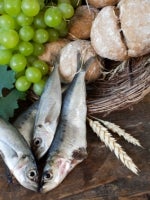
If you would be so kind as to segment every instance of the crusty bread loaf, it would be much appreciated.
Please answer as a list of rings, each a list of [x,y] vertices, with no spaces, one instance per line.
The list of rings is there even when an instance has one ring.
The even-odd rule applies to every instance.
[[[93,47],[97,53],[98,54],[102,57],[107,58],[114,60],[119,60],[121,61],[126,59],[127,57],[127,50],[125,45],[121,38],[120,29],[118,23],[119,22],[118,19],[117,15],[115,13],[115,7],[113,6],[107,6],[102,9],[97,16],[94,21],[91,30],[91,42]]]
[[[150,0],[121,0],[117,6],[107,6],[101,9],[99,13],[95,19],[92,25],[91,32],[91,42],[93,47],[99,56],[113,60],[122,61],[130,57],[136,57],[144,55],[150,52]]]
[[[131,1],[125,0],[121,0],[118,6],[120,13],[121,29],[122,29],[126,44],[128,48],[128,55],[131,57],[137,57],[145,54],[149,52],[150,52],[150,0],[129,0]]]

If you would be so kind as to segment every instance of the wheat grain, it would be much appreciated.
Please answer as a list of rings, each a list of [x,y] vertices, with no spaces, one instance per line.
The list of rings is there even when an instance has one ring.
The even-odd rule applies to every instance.
[[[108,132],[107,128],[106,128],[97,121],[94,121],[88,118],[87,118],[89,122],[89,124],[92,129],[97,135],[101,140],[102,141],[104,142],[106,146],[110,148],[110,150],[114,152],[118,159],[120,159],[123,164],[134,173],[137,174],[138,174],[138,170],[139,171],[137,166],[136,166],[132,160],[122,148],[116,141],[115,138],[112,137],[111,133]]]
[[[119,128],[121,127],[111,122],[105,121],[92,116],[91,116],[92,118],[97,120],[98,121],[106,127],[113,132],[118,134],[118,135],[123,137],[124,139],[130,143],[132,143],[132,144],[143,148],[144,147],[140,144],[139,140],[138,140],[129,134],[130,133],[125,132],[125,130],[121,128]]]
[[[121,127],[113,123],[107,121],[101,120],[99,121],[103,123],[101,124],[104,124],[107,128],[113,132],[118,134],[118,135],[123,137],[124,139],[130,143],[132,143],[132,144],[143,148],[139,141],[140,140],[138,140],[129,134],[130,133],[125,132],[125,130],[121,128],[119,128]]]

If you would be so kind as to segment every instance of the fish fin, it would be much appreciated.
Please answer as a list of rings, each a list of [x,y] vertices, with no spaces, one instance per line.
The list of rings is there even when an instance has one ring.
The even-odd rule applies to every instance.
[[[87,71],[88,69],[95,60],[96,56],[93,56],[91,57],[84,63],[82,59],[81,54],[79,51],[77,54],[77,72],[80,71]]]
[[[81,53],[79,51],[77,54],[77,72],[81,70],[82,64]]]
[[[84,64],[83,68],[82,69],[83,71],[87,71],[88,69],[95,60],[96,57],[94,56],[92,57],[90,57]]]
[[[54,100],[54,103],[50,106],[50,110],[48,111],[48,115],[46,116],[44,121],[45,123],[49,123],[49,125],[54,117],[52,116],[55,115],[55,110],[54,110],[56,102]],[[52,113],[53,113],[53,114],[52,115]]]

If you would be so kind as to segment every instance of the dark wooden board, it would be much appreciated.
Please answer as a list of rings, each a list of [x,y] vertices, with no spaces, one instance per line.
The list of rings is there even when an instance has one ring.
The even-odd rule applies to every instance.
[[[4,164],[0,159],[0,200],[28,200],[26,199],[35,200],[146,200],[150,199],[150,95],[145,97],[143,101],[139,103],[130,109],[122,110],[124,111],[115,112],[104,118],[119,125],[138,139],[144,147],[144,149],[134,146],[126,142],[121,138],[115,135],[114,135],[118,142],[132,158],[141,171],[138,176],[129,171],[104,145],[91,130],[88,125],[87,142],[88,140],[88,158],[75,168],[60,185],[55,189],[46,194],[39,194],[26,189],[21,186],[14,180],[13,184],[8,184],[5,174]]]

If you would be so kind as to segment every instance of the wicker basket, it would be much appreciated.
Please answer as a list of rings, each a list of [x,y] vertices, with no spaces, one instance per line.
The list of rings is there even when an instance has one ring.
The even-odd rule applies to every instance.
[[[145,95],[149,93],[150,91],[150,54],[144,56],[136,58],[132,58],[114,67],[110,65],[114,65],[114,63],[109,63],[109,67],[107,63],[106,69],[107,67],[111,68],[112,67],[114,68],[108,72],[105,78],[103,80],[101,77],[96,81],[92,84],[87,87],[87,98],[88,114],[97,114],[106,115],[113,111],[124,109],[131,106],[136,103],[137,103],[143,99]]]
[[[88,114],[99,114],[105,116],[112,112],[112,111],[121,110],[128,108],[137,103],[141,101],[150,91],[150,54],[141,57],[135,58],[131,58],[121,63],[110,61],[105,60],[106,64],[105,65],[105,71],[103,72],[103,76],[99,77],[95,82],[87,85],[87,102]],[[28,97],[29,101],[33,102],[40,98],[34,94],[32,90],[29,90]]]

